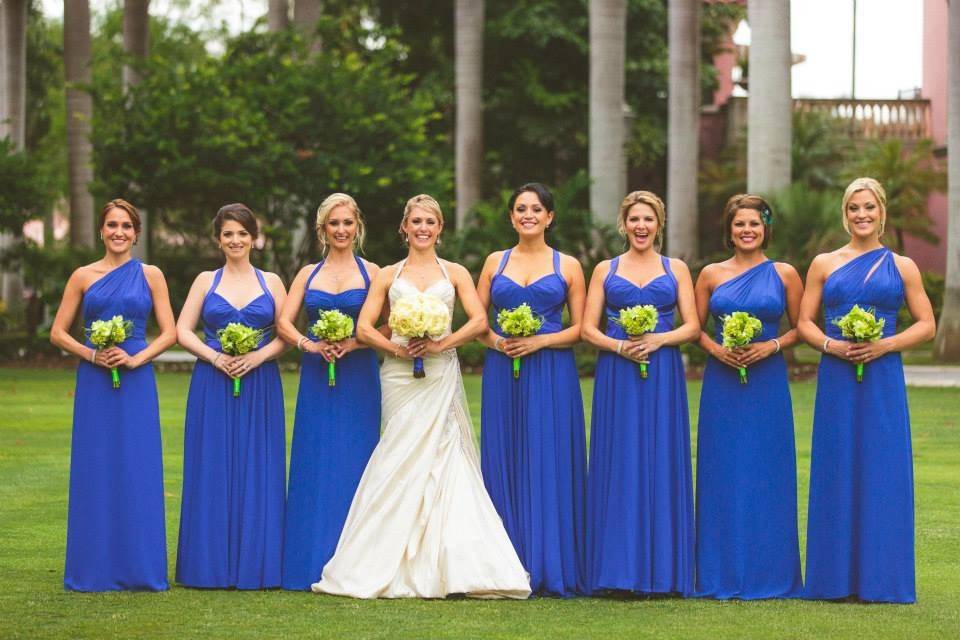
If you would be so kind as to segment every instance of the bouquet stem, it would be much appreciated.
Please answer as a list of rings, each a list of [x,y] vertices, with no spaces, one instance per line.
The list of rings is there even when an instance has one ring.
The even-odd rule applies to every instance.
[[[856,363],[856,378],[858,383],[861,383],[863,379],[864,367],[864,363]]]
[[[233,397],[239,397],[240,391],[241,381],[239,377],[233,377]]]
[[[520,375],[520,358],[513,358],[512,363],[513,379],[519,379]]]
[[[120,389],[120,378],[119,373],[117,368],[111,368],[112,385],[114,389]]]
[[[413,376],[416,378],[424,378],[425,374],[422,357],[414,357]]]
[[[640,362],[639,365],[640,371],[640,375],[642,379],[648,379],[648,367],[646,362]]]
[[[738,369],[740,381],[740,384],[747,384],[747,367],[739,367]]]
[[[328,386],[332,387],[336,386],[335,363],[335,360],[328,361]]]

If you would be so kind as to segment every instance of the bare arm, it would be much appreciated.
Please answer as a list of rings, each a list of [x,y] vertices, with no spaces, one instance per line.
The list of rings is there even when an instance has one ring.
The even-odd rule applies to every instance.
[[[181,346],[201,360],[213,363],[220,356],[220,360],[229,357],[210,347],[196,335],[195,331],[200,318],[204,298],[212,282],[213,272],[203,272],[196,277],[191,287],[176,323],[177,340]]]
[[[286,297],[282,308],[276,320],[277,333],[288,345],[297,346],[301,340],[308,341],[310,340],[297,329],[295,322],[300,311],[304,297],[306,282],[314,265],[307,265],[300,270],[291,285],[289,293]]]
[[[252,352],[240,357],[252,360],[252,366],[257,366],[269,360],[277,358],[287,349],[287,345],[276,330],[273,339],[267,344]],[[275,310],[274,324],[275,328],[286,302],[286,290],[282,281],[275,273],[265,273],[265,278],[274,301]]]
[[[127,366],[134,368],[151,361],[158,355],[172,346],[177,340],[177,332],[165,277],[158,267],[144,264],[144,272],[150,288],[153,302],[153,308],[160,332],[158,336],[141,351],[131,358],[131,362]]]
[[[367,345],[394,357],[407,358],[411,357],[406,348],[393,342],[385,336],[383,332],[377,330],[376,323],[382,317],[388,317],[388,308],[387,297],[389,288],[393,281],[396,265],[382,268],[373,280],[358,317],[357,328],[357,338],[360,343]]]
[[[71,275],[65,287],[62,299],[51,327],[50,341],[57,347],[81,359],[90,361],[94,354],[95,350],[86,346],[74,338],[70,333],[83,299],[83,282],[85,278],[82,269],[77,269]]]
[[[488,256],[485,262],[476,287],[478,296],[480,303],[485,310],[489,310],[492,302],[491,297],[491,293],[492,279],[495,273],[504,252],[500,251],[492,253]],[[478,341],[489,349],[497,349],[497,340],[501,337],[490,326],[487,331],[479,336]]]
[[[448,271],[460,302],[467,316],[467,321],[458,329],[441,340],[435,342],[433,347],[427,350],[437,352],[452,349],[467,343],[488,332],[488,325],[486,309],[482,304],[469,272],[461,265],[448,262]]]
[[[657,342],[659,346],[675,346],[696,340],[701,332],[700,323],[697,316],[697,309],[692,278],[687,265],[679,259],[670,258],[670,266],[677,281],[678,289],[677,309],[681,319],[681,325],[672,330],[660,333],[648,333],[640,336],[640,340]]]
[[[801,301],[804,293],[802,281],[794,266],[784,263],[776,263],[777,270],[783,281],[786,290],[787,316],[790,328],[778,338],[782,349],[795,346],[799,341],[799,333],[797,329],[799,317]]]
[[[604,282],[609,272],[610,266],[610,260],[605,260],[598,264],[594,269],[586,297],[583,319],[581,326],[581,336],[582,340],[601,349],[616,352],[619,341],[604,334],[600,328],[605,301]]]

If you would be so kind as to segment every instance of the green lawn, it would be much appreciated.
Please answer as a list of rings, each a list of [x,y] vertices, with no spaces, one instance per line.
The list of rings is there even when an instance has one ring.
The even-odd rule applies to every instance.
[[[302,593],[201,591],[177,588],[165,593],[76,594],[62,591],[73,378],[72,371],[0,369],[0,612],[0,637],[129,637],[174,638],[197,636],[232,638],[276,637],[583,638],[599,637],[804,638],[828,637],[885,638],[958,637],[960,633],[960,470],[960,394],[955,390],[910,389],[917,501],[918,604],[911,606],[772,601],[743,603],[670,599],[622,600],[584,598],[568,600],[541,599],[523,602],[477,601],[360,601]],[[170,576],[172,581],[180,503],[183,411],[189,375],[174,373],[160,375]],[[801,540],[805,524],[813,382],[793,384],[797,424]],[[297,378],[289,373],[285,377],[289,441]],[[479,377],[469,376],[466,383],[476,421],[479,405]],[[690,383],[692,417],[695,423],[700,384]],[[588,406],[592,381],[583,381]]]

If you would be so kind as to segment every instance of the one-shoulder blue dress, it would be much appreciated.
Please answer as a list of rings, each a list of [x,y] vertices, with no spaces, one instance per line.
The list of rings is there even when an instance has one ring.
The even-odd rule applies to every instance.
[[[78,365],[74,407],[64,588],[77,591],[137,590],[164,590],[168,589],[160,424],[156,381],[151,363],[131,370],[120,368],[120,388],[113,389],[110,370],[84,361]],[[118,346],[132,356],[146,347],[145,330],[154,301],[140,261],[132,259],[94,282],[83,295],[82,318],[85,329],[95,320],[107,320],[118,314],[133,322],[133,334]]]
[[[638,363],[609,351],[601,351],[598,357],[592,413],[587,528],[589,582],[592,593],[613,590],[648,594],[665,593],[692,594],[694,586],[694,527],[689,422],[685,376],[679,347],[665,346],[650,354],[647,379],[641,377]],[[660,314],[655,332],[672,331],[679,287],[667,257],[661,258],[665,272],[641,287],[616,274],[620,257],[614,258],[604,283],[606,335],[616,339],[627,339],[624,329],[614,322],[621,309],[638,305],[654,305]]]
[[[797,597],[802,587],[797,520],[794,424],[786,363],[782,353],[776,353],[748,367],[747,384],[741,384],[737,370],[711,357],[705,367],[699,413],[697,457],[697,579],[697,596],[748,599]],[[777,337],[781,319],[786,309],[786,292],[774,262],[767,260],[717,286],[710,297],[709,310],[715,321],[717,343],[722,341],[722,317],[741,310],[761,319],[764,328],[756,341],[765,341]]]
[[[543,349],[523,358],[519,379],[512,377],[512,359],[497,350],[487,350],[482,379],[481,464],[484,483],[519,557],[529,574],[532,593],[568,597],[584,591],[584,533],[586,464],[584,414],[578,374],[572,349]],[[502,273],[513,250],[506,250],[491,284],[494,331],[501,333],[495,319],[497,312],[527,303],[544,320],[539,334],[562,331],[561,314],[566,303],[567,283],[560,272],[560,253],[553,251],[553,272],[523,287]]]
[[[915,603],[913,467],[909,416],[901,355],[893,351],[865,365],[863,380],[858,384],[854,364],[826,353],[820,360],[814,418],[808,518],[805,597],[816,599],[839,599],[851,597],[866,601]],[[846,314],[854,304],[873,311],[885,320],[884,337],[895,334],[897,313],[904,300],[904,285],[891,250],[881,247],[851,260],[830,274],[822,287],[827,337],[843,339],[833,320]]]
[[[377,355],[371,348],[361,348],[347,354],[336,362],[336,386],[328,386],[326,361],[318,354],[304,353],[297,402],[291,456],[283,556],[282,588],[309,591],[312,583],[319,581],[324,566],[334,553],[352,500],[368,460],[378,441],[380,430],[380,381]],[[366,286],[334,294],[309,287],[324,262],[318,264],[307,280],[304,301],[309,326],[316,322],[320,311],[339,310],[356,320],[367,294],[370,281],[362,260],[357,257],[356,261]]]
[[[277,362],[271,359],[242,377],[241,395],[234,397],[232,379],[206,361],[198,360],[194,368],[188,395],[185,420],[183,488],[176,582],[189,587],[255,589],[280,587],[285,495],[285,434],[283,392]],[[242,308],[236,308],[216,292],[223,272],[219,269],[203,302],[201,314],[207,346],[220,351],[217,330],[235,321],[260,330],[273,327],[276,305],[260,271],[254,270],[264,292]]]

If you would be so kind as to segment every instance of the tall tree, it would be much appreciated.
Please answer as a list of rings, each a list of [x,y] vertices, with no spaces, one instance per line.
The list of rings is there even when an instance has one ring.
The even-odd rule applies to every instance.
[[[455,65],[456,111],[455,139],[456,155],[455,165],[456,181],[456,227],[462,229],[467,221],[468,214],[481,198],[483,147],[483,115],[482,111],[484,12],[484,0],[455,0]]]
[[[267,16],[268,22],[268,30],[271,32],[277,32],[286,29],[289,25],[289,5],[288,0],[268,0],[268,12]]]
[[[14,151],[23,151],[25,144],[26,124],[26,76],[27,0],[1,0],[0,5],[0,139],[8,138]],[[0,272],[0,297],[8,307],[18,307],[21,297],[21,281],[19,272]],[[0,231],[0,252],[8,250],[16,241],[15,236]]]
[[[935,358],[945,361],[960,361],[960,0],[952,0],[948,7],[948,176],[948,206],[949,210],[948,227],[947,266],[944,298],[934,350]]]
[[[764,195],[770,195],[789,186],[791,179],[792,98],[791,89],[790,0],[751,0],[748,4],[748,19],[751,30],[751,42],[749,51],[748,146],[747,159],[748,191]]]
[[[124,50],[127,55],[140,61],[147,57],[149,50],[149,0],[124,0],[123,25],[123,40]],[[123,82],[124,92],[140,82],[140,74],[136,65],[125,64],[123,70]]]
[[[695,259],[698,254],[698,164],[700,105],[700,0],[669,0],[668,13],[669,81],[668,100],[667,201],[671,221],[667,228],[667,242],[671,255],[686,259]]]
[[[589,0],[589,144],[590,208],[597,223],[613,224],[616,219],[618,206],[626,191],[625,78],[626,22],[627,0]]]
[[[295,0],[294,5],[294,24],[311,42],[311,51],[316,52],[320,50],[322,43],[316,31],[317,23],[322,14],[322,4],[321,0]]]
[[[94,243],[93,200],[88,187],[93,179],[91,132],[91,122],[93,110],[92,98],[88,90],[91,79],[90,61],[91,57],[90,15],[88,0],[64,0],[64,60],[66,87],[66,117],[71,241],[74,246],[92,248]]]

